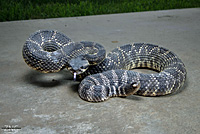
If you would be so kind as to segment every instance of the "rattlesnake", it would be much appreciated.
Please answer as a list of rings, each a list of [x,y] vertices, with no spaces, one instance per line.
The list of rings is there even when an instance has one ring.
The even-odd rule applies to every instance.
[[[59,32],[52,30],[40,30],[30,36],[23,47],[23,58],[28,65],[34,69],[44,73],[57,72],[61,70],[65,67],[81,79],[83,79],[79,86],[78,93],[81,98],[88,101],[95,102],[105,101],[111,97],[118,96],[126,96],[136,94],[146,96],[157,96],[169,94],[174,92],[182,86],[186,78],[186,71],[185,66],[175,53],[167,49],[156,45],[145,43],[133,43],[124,45],[113,50],[106,56],[106,52],[103,46],[97,43],[88,41],[74,42],[67,36]],[[132,69],[141,67],[144,68],[149,68],[157,71],[160,73],[149,74],[139,73],[132,70]]]

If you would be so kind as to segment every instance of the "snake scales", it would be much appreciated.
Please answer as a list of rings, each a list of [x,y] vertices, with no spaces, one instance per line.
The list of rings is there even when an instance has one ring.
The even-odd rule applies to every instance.
[[[28,65],[34,69],[44,73],[57,72],[65,68],[69,70],[81,79],[83,79],[79,86],[78,92],[80,97],[86,101],[97,102],[105,101],[111,97],[118,96],[126,96],[136,94],[146,96],[158,96],[172,93],[179,89],[183,84],[186,78],[186,70],[184,64],[177,56],[177,55],[167,49],[152,44],[136,43],[124,45],[115,49],[106,55],[104,47],[97,43],[86,41],[78,42],[74,42],[64,34],[51,30],[41,30],[32,34],[28,39],[23,47],[22,53],[25,61]],[[139,68],[141,67],[149,68],[160,72],[153,74],[145,74],[132,71],[133,68]]]

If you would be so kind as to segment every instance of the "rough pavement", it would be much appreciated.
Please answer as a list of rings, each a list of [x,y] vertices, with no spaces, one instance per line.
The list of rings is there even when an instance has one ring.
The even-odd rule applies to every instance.
[[[200,80],[200,25],[200,8],[188,9],[132,13],[107,15],[64,18],[21,21],[5,22],[0,22],[0,128],[0,133],[7,134],[9,130],[13,133],[25,134],[29,133],[38,134],[42,134],[46,133],[51,134],[63,134],[67,133],[78,134],[83,134],[87,133],[100,134],[110,133],[115,134],[120,134],[124,133],[129,134],[197,134],[200,130],[200,90],[199,86]],[[113,98],[101,103],[91,103],[81,100],[77,94],[78,82],[74,82],[71,74],[65,70],[54,74],[42,74],[33,70],[27,66],[22,57],[22,47],[29,35],[39,29],[54,29],[67,35],[74,41],[88,40],[98,42],[105,46],[107,52],[123,44],[135,42],[146,42],[159,45],[169,49],[176,53],[184,61],[188,73],[186,82],[179,92],[175,94],[161,97],[152,97],[132,96],[125,98]],[[10,127],[14,129],[4,129]]]

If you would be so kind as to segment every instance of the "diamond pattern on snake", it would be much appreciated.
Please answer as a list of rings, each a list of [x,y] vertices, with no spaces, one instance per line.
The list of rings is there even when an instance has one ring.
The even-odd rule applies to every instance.
[[[68,37],[66,35],[55,30],[39,30],[31,35],[24,44],[22,52],[25,62],[32,68],[43,73],[50,73],[57,72],[65,68],[66,68],[74,75],[74,79],[82,80],[80,81],[78,92],[81,99],[91,102],[101,102],[107,100],[112,97],[133,95],[152,96],[158,96],[170,94],[178,90],[184,83],[186,79],[186,72],[185,65],[177,55],[168,49],[155,45],[147,43],[134,43],[123,45],[114,49],[106,55],[106,51],[101,44],[89,41],[74,42]],[[146,74],[133,71],[134,68],[148,68],[160,72],[155,74]]]

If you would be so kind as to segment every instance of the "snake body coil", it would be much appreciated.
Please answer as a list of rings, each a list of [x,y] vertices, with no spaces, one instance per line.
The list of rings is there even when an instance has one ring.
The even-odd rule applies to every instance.
[[[72,71],[76,70],[80,78],[84,78],[80,83],[78,91],[81,98],[88,101],[95,102],[105,101],[111,97],[118,96],[126,96],[136,94],[146,96],[157,96],[169,94],[174,92],[182,86],[186,78],[186,70],[184,64],[177,56],[177,55],[165,48],[150,44],[140,43],[127,44],[117,48],[112,51],[105,58],[105,50],[100,44],[92,42],[82,42],[76,43],[63,34],[56,31],[42,30],[44,31],[39,31],[30,36],[23,48],[23,56],[26,63],[34,69],[45,73],[52,72],[57,72],[66,67]],[[132,71],[132,69],[141,67],[153,69],[158,71],[160,73],[152,74],[145,74]]]
[[[93,65],[94,65],[102,61],[105,57],[105,53],[104,47],[97,43],[86,41],[78,42],[74,42],[69,38],[65,35],[59,32],[52,30],[39,30],[31,35],[28,39],[23,47],[22,53],[25,61],[30,67],[38,71],[45,73],[57,72],[61,70],[66,66],[69,70],[71,67],[68,63],[74,58],[84,59],[87,60],[88,64]],[[83,69],[87,69],[87,67]]]
[[[136,94],[146,96],[157,96],[164,95],[175,92],[184,82],[186,78],[186,71],[185,67],[183,63],[177,56],[177,55],[167,49],[160,47],[156,45],[141,43],[134,43],[132,44],[128,44],[117,48],[110,52],[104,60],[97,66],[91,66],[83,75],[85,76],[89,74],[99,73],[100,74],[90,75],[83,79],[79,87],[79,94],[82,99],[89,101],[93,101],[97,102],[106,100],[111,97],[116,96],[126,96],[130,94]],[[152,74],[148,74],[138,73],[130,70],[136,68],[141,68],[139,67],[153,69],[158,71],[159,73]],[[130,91],[130,87],[132,87],[132,91]],[[111,71],[105,71],[109,69]]]

